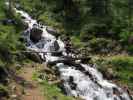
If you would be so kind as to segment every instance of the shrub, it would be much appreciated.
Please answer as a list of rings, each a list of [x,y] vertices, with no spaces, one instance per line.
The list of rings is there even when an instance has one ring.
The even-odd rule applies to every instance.
[[[117,56],[113,57],[110,61],[110,62],[113,66],[120,67],[124,69],[132,68],[133,65],[133,57],[127,56]],[[132,69],[132,70],[133,70],[133,69]]]
[[[119,36],[121,40],[124,44],[127,44],[129,42],[129,38],[133,35],[133,32],[125,31],[124,31],[120,33]]]
[[[130,53],[128,54],[132,54],[133,56],[133,45],[129,45],[127,48],[127,51]]]
[[[76,48],[77,47],[80,48],[84,46],[84,44],[80,41],[79,37],[72,36],[71,38],[72,42]]]
[[[106,38],[94,38],[89,41],[89,45],[92,49],[93,53],[94,52],[107,53],[112,51],[115,47],[116,45],[115,41],[104,39]]]
[[[124,87],[126,84],[129,88],[129,89],[133,90],[133,79],[132,81],[133,75],[132,73],[133,69],[133,58],[132,56],[120,55],[121,56],[117,55],[119,56],[105,57],[103,58],[101,57],[97,60],[94,62],[99,66],[97,66],[98,68],[103,74],[105,78],[109,78],[107,77],[109,74],[108,70],[109,71],[111,68],[113,73],[112,76],[113,74],[113,78],[110,80],[115,80],[122,85],[123,83]],[[108,74],[105,74],[106,73]]]
[[[132,72],[133,70],[133,57],[129,56],[124,56],[126,55],[122,56],[115,56],[111,58],[108,60],[108,64],[106,65],[110,65],[116,73],[117,81],[118,79],[120,83],[128,85],[129,88],[132,89],[133,89],[133,84],[132,80],[133,76]]]
[[[0,97],[1,97],[5,96],[3,97],[8,96],[8,91],[7,87],[4,86],[0,84]]]

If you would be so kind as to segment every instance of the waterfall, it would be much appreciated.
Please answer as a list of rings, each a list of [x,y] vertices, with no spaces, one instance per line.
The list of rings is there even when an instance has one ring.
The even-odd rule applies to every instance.
[[[65,63],[57,63],[56,66],[59,69],[60,75],[61,80],[63,80],[63,85],[67,94],[67,95],[72,96],[78,97],[78,96],[86,100],[131,100],[131,99],[126,91],[122,90],[121,88],[114,84],[109,82],[103,78],[102,74],[97,70],[95,66],[88,66],[90,65],[80,63],[78,66],[82,68],[83,70],[78,69],[77,66],[64,64]],[[23,36],[26,40],[27,42],[27,49],[42,52],[49,52],[45,55],[44,55],[41,53],[38,54],[42,57],[43,60],[45,57],[46,61],[47,62],[51,62],[56,61],[60,59],[63,59],[59,56],[53,56],[51,52],[55,51],[62,52],[63,55],[66,55],[65,51],[64,44],[61,40],[62,39],[56,39],[55,36],[54,36],[47,32],[46,28],[48,27],[38,24],[36,20],[32,19],[26,12],[19,10],[18,10],[15,8],[16,13],[20,14],[23,18],[24,23],[28,23],[28,29],[24,31]],[[30,41],[30,34],[29,30],[30,30],[34,27],[36,27],[42,30],[43,31],[42,35],[43,39],[36,43],[33,43],[31,39]],[[58,49],[60,50],[55,50],[54,43],[56,40],[60,48]]]

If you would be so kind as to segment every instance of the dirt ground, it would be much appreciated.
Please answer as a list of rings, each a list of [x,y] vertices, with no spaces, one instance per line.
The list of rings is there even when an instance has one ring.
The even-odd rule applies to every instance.
[[[17,74],[16,79],[15,77],[15,82],[11,83],[12,93],[13,93],[11,97],[14,98],[11,100],[48,100],[46,99],[45,98],[45,97],[41,89],[42,88],[40,88],[38,83],[32,79],[32,76],[34,72],[36,69],[35,67],[31,66],[27,66],[23,68],[22,68],[21,72]]]

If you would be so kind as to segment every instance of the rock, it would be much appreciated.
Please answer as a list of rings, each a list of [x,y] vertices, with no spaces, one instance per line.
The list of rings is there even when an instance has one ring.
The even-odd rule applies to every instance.
[[[30,59],[36,62],[41,63],[43,62],[43,58],[42,60],[41,57],[36,53],[25,53],[26,56]]]
[[[39,78],[36,80],[40,83],[41,83],[45,80],[43,80]]]
[[[81,60],[75,60],[76,65],[77,64],[80,64],[81,62]]]
[[[56,31],[58,30],[56,30],[51,27],[47,27],[46,30],[47,32],[57,37],[59,36],[58,32]]]
[[[57,96],[53,96],[53,99],[51,100],[59,100]]]
[[[36,43],[40,40],[41,40],[42,35],[43,31],[40,29],[36,28],[32,28],[30,32],[30,39],[35,43]]]
[[[61,80],[53,80],[55,81],[51,81],[48,83],[52,85],[55,84],[60,84],[61,82]]]
[[[44,69],[45,73],[49,74],[53,73],[52,74],[54,73],[51,69],[47,67],[47,68]]]
[[[72,83],[74,81],[73,76],[70,76],[69,79],[69,83]]]
[[[16,91],[16,86],[14,84],[11,88],[11,89],[13,92]]]
[[[88,64],[91,59],[90,57],[84,57],[82,58],[81,59],[81,63],[87,64],[87,62]]]
[[[73,76],[70,76],[68,81],[72,90],[76,90],[77,85],[78,84],[74,83],[74,80]]]
[[[57,51],[61,48],[60,47],[57,41],[55,41],[54,44],[55,51]]]
[[[28,29],[29,25],[28,27],[28,23],[22,22],[23,27],[23,31],[24,30]]]
[[[133,100],[133,97],[131,92],[128,87],[129,86],[125,86],[124,85],[123,90],[128,93],[130,99]]]
[[[119,96],[120,96],[121,93],[120,92],[117,88],[113,87],[112,90],[113,88],[113,94]]]
[[[108,68],[106,73],[106,77],[107,79],[111,79],[114,78],[114,73],[112,69],[113,68]]]
[[[13,99],[17,99],[17,95],[16,94],[12,94],[14,95],[11,95],[12,100]]]
[[[52,52],[52,56],[62,56],[62,52],[54,52],[53,54]]]
[[[54,34],[58,32],[57,31],[51,27],[47,27],[46,29],[48,33]]]

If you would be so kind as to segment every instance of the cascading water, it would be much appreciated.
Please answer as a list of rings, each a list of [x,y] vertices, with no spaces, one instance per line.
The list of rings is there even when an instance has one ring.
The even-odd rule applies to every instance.
[[[108,81],[103,79],[102,74],[99,72],[98,71],[95,66],[92,67],[88,65],[83,64],[79,64],[80,67],[84,69],[84,70],[77,69],[77,67],[73,65],[69,65],[62,63],[57,63],[56,65],[59,70],[60,74],[60,77],[63,81],[63,85],[67,94],[67,95],[76,97],[78,96],[86,100],[131,100],[131,99],[126,91],[125,91],[113,84],[108,82]],[[31,50],[42,52],[49,52],[45,55],[44,55],[41,53],[39,53],[41,57],[46,59],[46,62],[51,62],[56,61],[63,58],[56,56],[52,56],[52,54],[51,52],[55,51],[59,51],[63,53],[65,55],[64,43],[59,39],[56,39],[55,36],[52,35],[47,32],[46,27],[48,26],[43,26],[38,24],[36,20],[32,19],[28,14],[23,11],[18,10],[15,8],[16,13],[19,13],[24,19],[22,20],[26,23],[28,23],[28,29],[24,32],[23,37],[26,39],[27,43],[27,48]],[[35,26],[39,28],[43,31],[42,37],[44,38],[39,41],[40,42],[35,43],[34,44],[30,38],[30,30]],[[58,49],[60,50],[55,50],[54,43],[56,40],[60,48]]]

